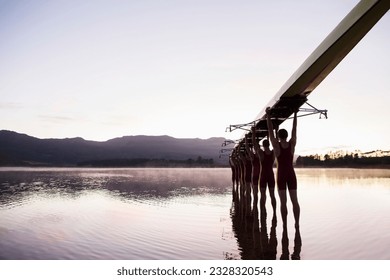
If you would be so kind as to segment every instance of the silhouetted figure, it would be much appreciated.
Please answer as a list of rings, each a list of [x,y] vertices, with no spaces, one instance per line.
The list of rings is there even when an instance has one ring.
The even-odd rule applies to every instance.
[[[253,195],[253,209],[257,208],[258,198],[258,189],[260,173],[260,161],[258,156],[250,149],[247,138],[245,138],[245,146],[247,154],[250,159],[252,167],[251,174],[251,187]]]
[[[248,155],[244,152],[239,152],[239,157],[241,161],[241,170],[242,180],[240,188],[240,210],[242,214],[242,216],[246,216],[248,217],[250,216],[250,212],[251,190],[251,175],[252,167],[250,159]]]
[[[266,219],[266,214],[265,212],[261,212],[260,217],[261,226],[260,235],[261,236],[260,241],[261,245],[262,259],[269,260],[276,260],[277,251],[277,247],[276,226],[277,222],[276,221],[276,216],[273,217],[269,237],[268,235]]]
[[[254,147],[256,154],[258,158],[261,163],[260,180],[260,194],[261,192],[260,201],[260,208],[262,212],[266,213],[266,190],[268,185],[269,192],[271,200],[271,204],[273,208],[273,215],[276,219],[276,209],[275,186],[275,181],[273,169],[273,165],[275,160],[275,156],[273,151],[269,147],[269,142],[267,139],[263,140],[264,151],[260,148],[259,144],[256,139],[256,134],[255,127],[252,127],[252,142],[254,143]]]
[[[240,158],[239,152],[238,151],[236,147],[233,152],[234,158],[232,159],[234,159],[236,174],[236,181],[237,191],[241,185],[243,181],[243,174],[242,176],[243,171],[242,162]],[[239,191],[238,192],[239,194]]]
[[[229,164],[231,168],[232,172],[232,193],[233,201],[235,201],[238,199],[237,190],[238,186],[237,177],[237,169],[236,165],[238,164],[236,161],[235,157],[235,153],[233,152],[229,157]]]
[[[238,194],[238,190],[240,183],[241,178],[240,161],[236,149],[235,151],[234,149],[233,154],[233,158],[235,170],[235,177],[236,191]]]
[[[291,201],[293,206],[293,210],[295,221],[295,227],[299,228],[300,207],[298,202],[297,193],[297,181],[293,165],[293,158],[295,150],[296,142],[297,118],[297,112],[294,113],[293,126],[290,140],[287,142],[288,132],[284,129],[280,129],[277,133],[278,140],[274,135],[273,126],[270,116],[270,109],[269,106],[266,110],[267,116],[267,122],[268,130],[271,142],[274,149],[275,156],[277,160],[277,183],[281,206],[281,214],[283,223],[283,227],[287,227],[287,197],[286,190],[288,189]]]
[[[249,217],[251,214],[251,191],[252,171],[252,165],[250,156],[246,151],[241,153],[242,162],[244,163],[244,200],[245,200],[244,204],[244,208],[245,216]]]

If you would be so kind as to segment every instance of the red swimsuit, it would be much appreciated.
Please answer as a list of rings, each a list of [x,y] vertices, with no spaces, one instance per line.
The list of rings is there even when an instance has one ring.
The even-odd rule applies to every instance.
[[[290,143],[289,143],[287,148],[283,148],[281,144],[279,143],[280,150],[280,154],[277,158],[278,162],[277,177],[277,182],[279,190],[284,190],[288,187],[289,190],[296,190],[297,188],[297,181],[295,173],[293,166],[293,155],[291,152],[291,147]]]

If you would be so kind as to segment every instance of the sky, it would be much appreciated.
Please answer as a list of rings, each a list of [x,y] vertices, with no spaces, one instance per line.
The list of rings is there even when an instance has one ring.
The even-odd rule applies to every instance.
[[[242,137],[244,131],[224,132],[229,125],[251,122],[303,62],[358,2],[354,0],[337,0],[321,1],[203,0],[84,1],[0,0],[0,129],[10,130],[41,138],[60,138],[81,137],[88,140],[102,141],[127,135],[167,135],[178,138],[198,138],[223,137],[234,140]],[[299,118],[296,151],[300,154],[323,153],[332,150],[390,150],[389,108],[390,100],[390,68],[389,43],[390,17],[387,13],[336,68],[309,96],[309,103],[320,109],[328,109],[328,119],[319,119],[318,115]],[[282,127],[291,130],[291,122],[287,121]]]

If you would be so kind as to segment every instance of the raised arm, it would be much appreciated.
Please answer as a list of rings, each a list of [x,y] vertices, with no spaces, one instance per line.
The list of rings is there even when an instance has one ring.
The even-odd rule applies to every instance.
[[[254,125],[252,128],[252,141],[254,146],[254,150],[255,150],[257,156],[259,157],[260,161],[263,161],[264,155],[263,151],[260,147],[260,146],[256,138],[256,128]]]
[[[245,135],[245,146],[246,152],[249,157],[251,161],[254,160],[254,155],[250,149],[247,138]]]
[[[293,124],[292,130],[290,143],[295,147],[297,138],[297,111],[294,113]]]
[[[270,118],[270,107],[267,107],[266,111],[267,119],[267,124],[269,137],[273,147],[275,151],[279,151],[279,146],[278,141],[275,136],[272,122]]]
[[[260,147],[256,139],[256,128],[254,125],[252,128],[252,141],[255,152],[258,153],[258,151],[260,148]]]

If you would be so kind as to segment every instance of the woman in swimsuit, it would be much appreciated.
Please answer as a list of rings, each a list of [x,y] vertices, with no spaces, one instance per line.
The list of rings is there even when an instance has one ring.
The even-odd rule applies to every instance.
[[[275,160],[275,156],[273,151],[269,147],[269,142],[267,139],[263,140],[264,151],[261,149],[259,144],[256,139],[255,127],[252,127],[252,141],[254,144],[254,149],[261,163],[260,182],[259,181],[260,189],[260,209],[266,213],[266,207],[265,209],[266,201],[266,189],[268,184],[269,192],[274,213],[274,217],[276,214],[276,200],[274,192],[275,188],[275,181],[273,169],[273,165]]]
[[[283,226],[287,228],[287,199],[286,190],[288,189],[290,198],[293,206],[293,210],[295,221],[295,227],[299,228],[300,207],[298,202],[297,193],[297,181],[293,165],[293,159],[295,150],[296,142],[297,114],[297,112],[294,113],[293,126],[292,128],[291,139],[287,142],[288,132],[284,129],[280,129],[277,133],[278,140],[274,135],[273,126],[270,116],[270,110],[269,106],[266,110],[267,116],[267,122],[268,130],[271,142],[274,149],[275,156],[277,160],[277,181],[278,191],[281,203],[281,211]]]
[[[258,190],[260,171],[260,161],[258,156],[250,149],[247,138],[245,138],[245,142],[246,152],[247,154],[250,159],[252,167],[251,172],[251,183],[253,198],[253,210],[256,206],[257,208],[258,198]]]

